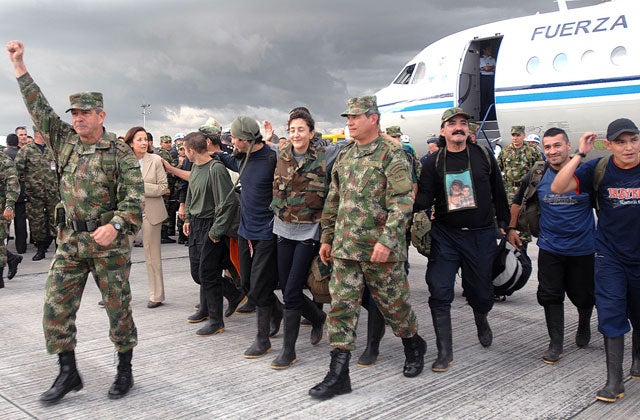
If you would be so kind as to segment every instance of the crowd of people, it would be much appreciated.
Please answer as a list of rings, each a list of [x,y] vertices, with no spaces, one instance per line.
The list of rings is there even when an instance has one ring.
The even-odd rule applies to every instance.
[[[72,125],[61,121],[27,70],[23,60],[24,46],[12,40],[6,46],[23,98],[34,123],[34,143],[21,146],[12,163],[8,149],[0,159],[0,193],[6,222],[17,218],[21,180],[26,194],[26,213],[37,250],[34,260],[43,259],[56,231],[56,249],[45,288],[44,329],[48,352],[59,356],[60,374],[41,400],[49,404],[84,386],[75,362],[75,317],[89,272],[95,277],[110,324],[110,337],[118,353],[117,376],[107,395],[115,400],[127,394],[133,385],[132,354],[138,338],[130,307],[131,294],[128,281],[133,240],[141,228],[149,283],[148,309],[159,308],[165,299],[160,244],[177,241],[188,246],[191,277],[199,287],[199,305],[186,321],[203,325],[195,335],[208,336],[224,333],[224,319],[237,311],[256,312],[256,336],[243,355],[251,360],[271,352],[271,338],[283,327],[283,346],[271,364],[272,369],[288,369],[297,362],[295,349],[302,321],[311,324],[310,343],[319,344],[326,326],[331,351],[329,369],[324,379],[308,391],[313,398],[326,399],[352,391],[349,368],[361,306],[368,310],[367,347],[357,363],[367,367],[375,363],[386,324],[402,342],[405,356],[403,376],[411,378],[422,374],[427,343],[419,334],[418,321],[409,300],[408,253],[410,225],[414,212],[426,209],[432,220],[431,251],[425,275],[438,354],[430,369],[445,373],[454,362],[451,305],[459,271],[465,298],[472,310],[480,345],[490,347],[494,339],[488,316],[494,304],[492,269],[498,236],[504,236],[523,253],[532,236],[515,228],[524,193],[538,161],[546,161],[536,192],[541,205],[537,299],[544,310],[550,342],[542,361],[555,365],[563,355],[565,294],[577,308],[580,320],[574,341],[582,348],[591,340],[590,322],[594,305],[598,308],[599,331],[604,335],[608,377],[597,398],[611,403],[624,395],[622,360],[625,333],[634,327],[631,376],[640,380],[640,295],[640,262],[637,257],[640,229],[635,222],[640,210],[640,132],[633,122],[624,118],[610,123],[604,143],[614,156],[599,170],[596,159],[581,165],[581,160],[592,150],[595,133],[584,133],[572,157],[570,141],[563,129],[553,128],[525,143],[525,126],[511,127],[512,141],[497,158],[475,142],[473,117],[457,106],[442,113],[439,137],[428,140],[429,153],[420,160],[404,141],[401,127],[391,126],[383,132],[375,96],[350,98],[344,112],[351,139],[327,145],[318,135],[311,111],[301,107],[289,112],[286,138],[275,137],[271,123],[260,124],[248,115],[235,118],[226,133],[214,118],[191,133],[160,137],[160,148],[153,148],[153,136],[142,127],[133,127],[120,139],[105,130],[102,93],[83,92],[69,96]],[[308,271],[319,261],[332,269],[329,285],[331,304],[327,313],[304,292]],[[9,277],[15,274],[20,259],[0,245],[0,266],[9,265]],[[8,144],[15,146],[26,127],[18,127]],[[599,210],[597,225],[591,208],[595,199]],[[41,185],[56,182],[52,192]],[[282,290],[282,302],[274,291]]]

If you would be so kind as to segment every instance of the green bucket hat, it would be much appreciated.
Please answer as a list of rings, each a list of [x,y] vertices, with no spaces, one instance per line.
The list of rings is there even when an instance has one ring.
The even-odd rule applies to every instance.
[[[231,123],[230,132],[232,136],[242,140],[251,141],[256,140],[260,138],[260,127],[257,121],[250,117],[246,116],[239,116]]]

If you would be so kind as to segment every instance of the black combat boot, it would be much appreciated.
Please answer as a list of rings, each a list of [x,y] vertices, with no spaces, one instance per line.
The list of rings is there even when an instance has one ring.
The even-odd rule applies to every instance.
[[[482,314],[474,310],[474,317],[477,328],[477,332],[479,340],[482,346],[487,347],[491,346],[493,338],[493,334],[487,319],[487,314]]]
[[[424,356],[426,352],[427,346],[426,342],[416,333],[413,337],[407,338],[402,338],[402,342],[404,347],[405,361],[403,369],[403,373],[405,377],[416,377],[423,371],[424,363]]]
[[[234,314],[236,310],[241,304],[245,303],[247,298],[241,288],[238,288],[232,278],[225,276],[222,277],[223,286],[223,290],[224,296],[228,301],[228,305],[227,309],[224,313],[224,317],[228,318]]]
[[[7,257],[8,273],[7,278],[10,280],[14,278],[17,273],[18,269],[18,265],[23,261],[23,257],[20,255],[16,255],[7,250]]]
[[[117,399],[121,398],[127,394],[134,384],[131,362],[132,358],[132,348],[126,352],[118,352],[119,363],[117,369],[116,379],[108,391],[108,395],[110,399]]]
[[[452,338],[452,327],[450,310],[441,308],[431,309],[432,320],[436,336],[437,351],[438,351],[436,360],[432,365],[432,372],[446,372],[453,363]]]
[[[616,400],[624,397],[624,387],[622,375],[622,368],[624,348],[624,334],[614,338],[604,337],[604,342],[606,355],[607,373],[607,381],[605,387],[597,392],[596,399],[606,402],[616,402]]]
[[[321,399],[329,399],[335,396],[352,392],[349,374],[349,364],[351,355],[350,351],[336,348],[331,351],[331,360],[329,370],[323,381],[309,390],[309,395],[314,398]]]
[[[275,301],[272,307],[272,310],[270,326],[269,337],[273,337],[276,336],[280,329],[282,318],[283,320],[283,306],[277,297],[274,296]]]
[[[59,375],[55,380],[51,388],[40,396],[40,401],[47,403],[53,403],[58,401],[64,397],[69,391],[79,391],[84,387],[79,373],[76,368],[75,355],[74,350],[71,351],[63,352],[58,354],[60,369]]]
[[[358,360],[357,365],[361,367],[369,367],[375,364],[379,355],[379,348],[381,340],[385,333],[385,321],[382,314],[376,305],[368,304],[366,308],[368,312],[367,339],[367,344],[364,351]]]
[[[36,254],[32,257],[32,261],[38,261],[43,260],[46,256],[46,251],[48,247],[48,245],[44,242],[38,242],[37,245],[37,250]]]
[[[543,354],[542,358],[545,364],[555,364],[563,355],[564,325],[564,304],[553,304],[544,306],[545,318],[550,341],[548,349]]]
[[[223,287],[220,285],[212,285],[208,284],[207,286],[201,286],[205,293],[206,299],[206,310],[208,314],[208,320],[203,327],[199,329],[196,333],[197,336],[208,336],[218,334],[224,332],[223,309],[223,300],[222,291]]]
[[[630,374],[633,379],[640,379],[640,332],[638,332],[634,329],[632,333],[632,363],[631,367]]]
[[[305,295],[303,295],[303,305],[302,314],[309,322],[312,327],[310,335],[310,343],[313,345],[317,345],[321,341],[323,334],[324,326],[327,316],[327,314],[314,302]]]
[[[575,342],[578,347],[585,347],[589,344],[591,336],[591,328],[590,330],[593,306],[587,308],[578,308],[579,318],[578,328],[576,334],[575,338]]]
[[[258,358],[266,354],[271,351],[271,344],[269,338],[270,327],[273,305],[269,306],[257,306],[257,334],[255,339],[251,346],[244,352],[244,357],[249,359]]]
[[[206,295],[204,288],[201,284],[200,286],[200,303],[195,313],[188,317],[187,320],[190,323],[198,323],[206,320],[209,318]]]
[[[285,369],[295,364],[297,360],[295,351],[295,347],[299,332],[301,316],[301,310],[292,310],[284,309],[284,333],[283,346],[277,358],[272,361],[271,368],[278,370]]]
[[[171,238],[169,234],[169,230],[167,226],[162,226],[161,231],[161,243],[164,244],[172,243],[176,243],[176,240]]]
[[[5,287],[4,279],[3,274],[4,276],[4,267],[0,268],[0,289]]]

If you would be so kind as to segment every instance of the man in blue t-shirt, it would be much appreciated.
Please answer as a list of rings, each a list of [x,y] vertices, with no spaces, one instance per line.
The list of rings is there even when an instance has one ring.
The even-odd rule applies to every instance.
[[[604,388],[598,391],[596,399],[612,403],[624,396],[622,365],[624,350],[624,334],[630,330],[629,321],[633,327],[631,378],[640,379],[640,332],[640,298],[640,224],[638,220],[640,216],[640,133],[635,123],[623,117],[609,124],[604,143],[612,155],[607,164],[597,190],[597,198],[599,209],[595,247],[596,251],[595,272],[595,297],[598,310],[599,331],[604,335],[607,369],[607,382]],[[591,160],[578,168],[580,162],[593,147],[596,133],[588,132],[581,137],[577,152],[569,162],[557,175],[551,187],[553,192],[562,193],[573,190],[588,192],[594,191],[594,178],[597,174],[596,165],[600,159]]]
[[[551,185],[559,170],[569,162],[571,144],[565,131],[558,128],[551,128],[544,133],[542,141],[544,153],[547,159],[542,176],[536,190],[540,211],[539,225],[540,229],[537,244],[539,248],[537,301],[543,307],[550,341],[548,349],[543,353],[542,360],[548,364],[555,364],[563,355],[564,325],[564,305],[565,293],[574,305],[578,308],[579,322],[575,340],[577,347],[587,347],[591,337],[590,325],[594,302],[594,246],[595,224],[589,193],[570,191],[563,194],[551,193]],[[523,245],[515,228],[525,192],[536,169],[532,169],[524,178],[513,200],[508,241],[518,249]]]

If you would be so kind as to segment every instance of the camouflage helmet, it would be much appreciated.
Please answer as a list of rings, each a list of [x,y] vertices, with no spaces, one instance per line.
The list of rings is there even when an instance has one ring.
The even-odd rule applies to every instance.
[[[473,116],[464,111],[462,108],[457,107],[453,107],[444,111],[441,118],[441,122],[443,123],[447,121],[455,116],[460,115],[464,116],[467,120],[473,118]]]
[[[89,111],[98,108],[103,109],[103,97],[102,93],[98,92],[81,92],[70,95],[69,99],[70,101],[70,108],[65,111],[66,112],[76,109],[85,111]]]
[[[511,129],[511,134],[513,135],[515,134],[520,135],[524,135],[525,133],[525,126],[519,125],[517,126],[512,126]]]
[[[377,100],[376,96],[362,96],[360,97],[355,97],[348,100],[347,109],[340,115],[343,117],[350,115],[360,115],[369,112],[380,114],[377,105]]]
[[[387,134],[392,137],[399,137],[403,135],[400,126],[391,126],[386,129],[386,134]]]

